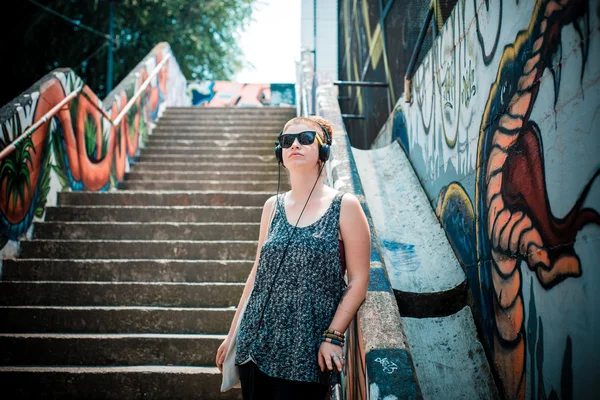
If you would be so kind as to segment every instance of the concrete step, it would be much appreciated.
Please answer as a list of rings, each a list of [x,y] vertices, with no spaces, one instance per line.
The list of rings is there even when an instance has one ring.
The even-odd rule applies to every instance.
[[[0,332],[7,333],[135,333],[226,334],[228,331],[235,312],[234,308],[131,307],[104,307],[46,306],[0,306]]]
[[[168,365],[191,366],[214,364],[217,349],[226,336],[222,335],[139,334],[49,334],[0,334],[0,365],[21,366],[35,365],[40,366],[65,365],[72,366],[105,366]]]
[[[199,283],[145,282],[95,282],[19,281],[1,281],[0,286],[0,306],[122,306],[191,307],[236,307],[244,289],[244,283],[225,283],[213,282]]]
[[[161,119],[158,125],[163,129],[168,128],[172,128],[176,129],[181,127],[186,128],[220,129],[235,129],[238,127],[246,128],[251,126],[251,127],[268,131],[281,131],[285,123],[285,120],[283,123],[270,121],[266,121],[263,119],[247,120],[249,119],[227,122],[228,121],[223,122],[218,120],[202,118],[176,117],[178,118]]]
[[[169,110],[167,109],[161,117],[161,121],[166,118],[175,118],[179,117],[194,118],[201,118],[207,120],[213,120],[218,121],[232,119],[230,120],[241,119],[257,119],[257,118],[269,120],[285,120],[294,117],[296,113],[284,112],[276,113],[254,112],[236,112],[232,113],[228,112],[211,112],[207,113],[203,112],[185,112]]]
[[[250,136],[248,133],[222,132],[218,133],[208,132],[173,132],[171,131],[163,132],[162,133],[158,127],[153,130],[152,134],[150,137],[150,141],[157,140],[165,141],[178,140],[185,140],[202,141],[206,140],[212,142],[222,141],[234,145],[236,140],[239,145],[239,140],[247,141],[252,140],[252,141],[274,143],[278,136],[279,132],[273,133],[255,133]]]
[[[403,317],[402,322],[417,376],[424,399],[499,399],[499,397],[489,365],[482,346],[478,340],[475,325],[469,307],[465,307],[458,312],[445,317],[429,318],[413,318]]]
[[[172,123],[178,123],[183,121],[196,123],[201,125],[205,124],[218,125],[231,125],[254,124],[258,126],[262,126],[279,124],[283,125],[291,118],[287,118],[264,116],[265,117],[248,115],[244,116],[226,116],[216,117],[198,116],[186,114],[181,115],[165,115],[160,118],[159,124]]]
[[[149,150],[158,147],[179,148],[183,147],[194,148],[211,146],[211,148],[219,148],[230,151],[241,147],[245,149],[257,149],[269,148],[273,150],[275,146],[275,138],[263,139],[250,138],[236,139],[215,138],[215,139],[208,138],[186,139],[182,139],[175,136],[167,138],[162,137],[156,138],[153,135],[145,148]]]
[[[162,400],[195,400],[199,399],[222,400],[242,400],[240,389],[233,389],[220,394],[222,375],[216,367],[155,366],[101,367],[25,367],[11,366],[9,367],[0,367],[0,384],[4,397],[13,400],[65,400],[98,399],[109,400],[139,400],[143,399]]]
[[[272,191],[264,192],[251,191],[247,192],[229,191],[181,191],[177,192],[135,191],[118,190],[110,192],[58,192],[58,204],[62,206],[108,205],[137,206],[253,206],[262,208],[269,197],[274,195]]]
[[[120,240],[48,240],[37,239],[21,241],[20,258],[40,258],[45,257],[63,259],[117,259],[121,258],[150,259],[163,259],[167,258],[178,259],[253,259],[256,254],[256,241],[234,241],[230,240],[218,241],[183,241],[171,240],[167,241],[135,240],[128,241]]]
[[[228,162],[192,161],[178,161],[172,162],[150,161],[144,161],[142,160],[135,163],[133,166],[133,172],[152,171],[171,171],[175,172],[182,171],[215,172],[213,171],[226,172],[238,172],[242,171],[261,172],[277,172],[279,167],[277,163],[253,162]],[[284,176],[285,172],[281,174]]]
[[[20,259],[3,259],[3,280],[8,281],[78,281],[141,282],[145,281],[158,282],[245,282],[253,266],[254,260],[168,260],[114,259],[84,259],[80,260],[62,259]]]
[[[242,176],[246,179],[253,181],[264,180],[277,181],[278,175],[277,171],[264,171],[260,172],[248,170],[240,171],[196,171],[198,170],[178,171],[167,170],[161,171],[150,171],[138,172],[136,167],[133,172],[128,173],[125,178],[127,180],[149,181],[160,180],[213,180],[224,181],[239,180]],[[287,178],[284,179],[287,183]]]
[[[189,156],[204,155],[212,156],[233,155],[242,154],[246,156],[257,156],[270,155],[274,154],[274,146],[266,147],[248,147],[241,145],[233,149],[218,146],[208,147],[195,147],[191,146],[185,147],[173,147],[157,146],[149,147],[143,150],[143,154],[147,156],[158,155],[185,155]]]
[[[46,221],[103,221],[126,222],[229,222],[254,222],[259,221],[262,213],[262,206],[222,206],[192,206],[74,206],[46,207]]]
[[[257,136],[264,139],[266,136],[276,138],[282,130],[283,126],[272,127],[264,128],[251,125],[221,126],[202,126],[180,125],[159,125],[152,131],[155,133],[167,134],[172,136],[176,136],[180,134],[191,134],[189,133],[220,135],[227,137],[226,134],[233,135],[241,135],[247,137],[255,137]]]
[[[119,184],[119,187],[125,190],[153,190],[166,191],[173,190],[177,191],[188,190],[194,190],[231,191],[235,190],[246,191],[257,191],[262,192],[269,191],[273,193],[277,190],[277,181],[243,181],[237,180],[233,181],[203,180],[154,180],[150,181],[146,180],[127,180]],[[290,186],[286,181],[279,189],[287,190]],[[237,178],[243,177],[243,174]]]
[[[242,154],[238,153],[228,154],[204,154],[200,155],[196,154],[192,154],[188,155],[184,154],[150,154],[146,155],[143,151],[139,158],[140,161],[171,162],[189,162],[193,161],[198,162],[208,162],[212,161],[223,162],[230,160],[237,162],[244,162],[255,163],[259,162],[268,163],[275,167],[277,166],[277,162],[274,153],[262,155]]]
[[[170,223],[100,222],[34,222],[33,239],[85,239],[134,240],[257,240],[259,232],[260,223]]]
[[[163,116],[176,114],[197,115],[219,115],[234,116],[248,114],[248,115],[275,116],[286,115],[284,116],[296,115],[296,107],[283,107],[261,106],[259,107],[168,107]]]

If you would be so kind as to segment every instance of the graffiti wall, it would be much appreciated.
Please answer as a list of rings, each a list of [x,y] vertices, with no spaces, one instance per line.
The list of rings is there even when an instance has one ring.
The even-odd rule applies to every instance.
[[[93,104],[97,105],[114,120],[163,58],[172,54],[169,46],[164,43],[156,46],[153,50],[102,102],[71,69],[58,69],[45,76],[27,91],[0,109],[0,149],[5,148],[73,91],[84,85],[81,93],[62,108],[4,159],[0,160],[0,250],[5,257],[16,248],[16,243],[29,229],[34,218],[43,218],[46,205],[56,205],[56,192],[63,190],[105,191],[117,187],[137,155],[141,146],[151,132],[153,123],[167,105],[185,105],[189,103],[185,89],[185,80],[174,57],[170,56],[118,125],[114,127]],[[5,247],[11,241],[13,246]]]
[[[376,147],[397,139],[406,151],[453,246],[467,272],[481,331],[504,393],[509,399],[591,398],[600,391],[600,381],[596,378],[600,360],[600,351],[595,341],[600,333],[600,290],[600,181],[598,177],[600,169],[600,4],[595,0],[527,1],[502,0],[459,0],[418,69],[411,84],[412,104],[400,100],[375,143]]]
[[[204,81],[202,82],[189,82],[187,90],[194,106],[209,107],[222,107],[229,106],[244,107],[277,106],[295,106],[296,89],[294,84],[248,84],[225,81]]]

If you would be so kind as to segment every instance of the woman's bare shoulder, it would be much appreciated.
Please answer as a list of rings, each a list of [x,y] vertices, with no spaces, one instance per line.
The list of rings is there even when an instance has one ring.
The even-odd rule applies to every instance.
[[[361,218],[364,216],[364,212],[361,203],[355,195],[351,193],[344,193],[341,200],[340,211],[340,217],[342,220],[349,219],[354,220],[357,218]]]

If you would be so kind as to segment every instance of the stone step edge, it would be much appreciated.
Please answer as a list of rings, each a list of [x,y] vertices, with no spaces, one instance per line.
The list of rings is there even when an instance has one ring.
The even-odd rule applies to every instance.
[[[261,162],[248,163],[232,162],[223,163],[213,162],[183,162],[181,161],[167,162],[147,161],[141,160],[137,160],[132,166],[134,167],[138,165],[151,165],[178,166],[182,165],[191,166],[210,166],[212,170],[217,170],[222,167],[228,166],[243,167],[247,168],[256,167],[262,167],[272,165],[267,163]],[[276,164],[272,164],[273,168],[276,169]]]
[[[21,310],[45,310],[49,311],[56,310],[65,310],[88,311],[98,310],[105,311],[153,311],[162,310],[174,311],[223,312],[228,313],[237,309],[235,306],[225,307],[192,307],[170,306],[74,306],[30,305],[21,305],[17,306],[5,305],[0,305],[0,310],[4,309]]]
[[[126,373],[148,373],[171,374],[179,375],[184,374],[220,375],[221,373],[217,367],[197,366],[163,366],[150,365],[146,366],[125,366],[111,367],[101,366],[97,367],[89,366],[84,367],[66,366],[50,366],[46,367],[40,366],[29,366],[25,367],[19,366],[0,366],[0,373],[11,372],[51,373],[50,372],[58,373],[87,374],[103,374]]]
[[[245,283],[239,282],[182,282],[160,281],[42,281],[38,280],[34,281],[25,281],[19,280],[7,281],[0,281],[0,286],[8,284],[45,285],[51,284],[54,285],[58,284],[65,285],[85,285],[108,286],[157,286],[164,287],[169,286],[173,287],[178,286],[201,287],[206,286],[225,286],[236,287],[245,286]]]
[[[224,339],[228,336],[225,334],[185,334],[163,333],[0,333],[0,338],[47,339],[127,339],[131,338],[140,339],[190,339],[194,340],[207,339]]]
[[[56,207],[47,207],[54,209],[67,209],[71,208],[76,209],[87,209],[85,208],[94,209],[120,209],[133,210],[138,209],[142,210],[146,209],[161,210],[193,210],[216,209],[224,209],[222,210],[231,209],[240,210],[244,209],[249,210],[253,210],[262,209],[262,206],[203,206],[199,205],[179,206],[172,206],[142,205],[138,206],[134,205],[129,205],[125,206],[121,205],[69,205],[67,204]],[[155,193],[163,193],[162,191],[158,191]],[[174,190],[172,193],[176,193]]]
[[[28,258],[4,259],[13,262],[39,262],[82,263],[129,263],[127,262],[137,263],[141,262],[150,263],[166,264],[173,263],[213,263],[220,264],[241,263],[239,264],[248,263],[254,263],[255,259],[225,259],[227,260],[219,259],[141,259],[137,258],[125,259],[99,259],[95,258],[83,259],[63,259],[49,258],[27,257]]]
[[[204,174],[208,171],[191,171],[187,170],[181,171],[149,171],[137,172],[132,170],[126,174],[151,175],[166,175],[176,173],[179,175],[191,175]],[[263,175],[277,175],[277,171],[244,171],[244,174]],[[239,175],[241,171],[213,171],[210,173],[217,175]]]
[[[119,243],[128,244],[132,243],[165,244],[234,244],[256,244],[259,242],[255,240],[178,240],[164,240],[142,239],[74,239],[23,239],[22,242],[37,243],[37,244],[50,243],[67,243],[65,242],[74,243],[89,243],[93,244],[104,243]]]
[[[266,180],[229,180],[225,181],[221,180],[191,180],[159,179],[155,179],[151,181],[147,181],[136,179],[129,179],[122,182],[129,183],[133,183],[142,182],[147,183],[151,182],[162,183],[186,183],[209,184],[257,184],[255,185],[264,184],[274,184],[278,181]]]
[[[35,225],[51,224],[55,225],[60,224],[76,226],[85,226],[89,225],[98,226],[111,226],[115,225],[120,226],[129,226],[127,225],[135,226],[139,225],[148,226],[165,226],[186,227],[219,226],[259,226],[261,223],[247,222],[146,222],[124,221],[117,221],[113,222],[107,221],[35,221]]]
[[[240,196],[245,195],[263,195],[274,194],[270,191],[249,191],[227,190],[173,190],[171,191],[164,191],[170,195],[177,194],[188,194],[192,195],[201,194],[210,194],[225,195],[232,194]],[[62,195],[80,195],[78,194],[88,195],[92,194],[100,196],[110,195],[131,194],[144,194],[148,193],[155,194],[160,194],[160,191],[150,190],[118,190],[107,192],[85,191],[69,192],[63,192]]]

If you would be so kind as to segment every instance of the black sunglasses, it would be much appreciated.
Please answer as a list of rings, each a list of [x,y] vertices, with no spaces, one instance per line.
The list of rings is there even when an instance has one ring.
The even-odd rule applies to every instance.
[[[322,141],[318,136],[315,131],[304,131],[299,133],[291,134],[283,134],[279,136],[279,141],[282,148],[287,148],[291,147],[296,137],[301,145],[309,145],[313,143],[316,137],[320,144],[322,145]]]

